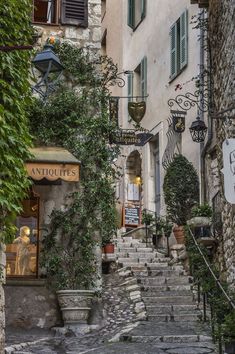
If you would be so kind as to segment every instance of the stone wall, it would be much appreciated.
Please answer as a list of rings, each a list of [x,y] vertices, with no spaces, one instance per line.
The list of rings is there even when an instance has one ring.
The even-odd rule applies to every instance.
[[[5,286],[5,296],[6,326],[11,326],[11,328],[20,328],[24,329],[39,328],[50,328],[56,325],[61,325],[62,321],[59,310],[56,295],[47,289],[43,281],[38,281],[38,286],[36,280],[27,286],[25,282],[21,284],[16,282]]]
[[[209,39],[210,43],[212,64],[211,69],[213,81],[213,97],[216,113],[226,109],[233,104],[234,107],[235,93],[235,42],[234,38],[235,30],[235,2],[228,0],[214,0],[210,1],[209,14]],[[221,270],[230,284],[235,288],[235,211],[234,207],[224,199],[223,186],[223,174],[220,172],[220,187],[222,199],[222,210],[223,232],[219,239],[219,245],[217,254]],[[234,138],[234,130],[225,128],[221,120],[214,122],[216,132],[216,139],[218,143],[217,154],[217,160],[212,163],[210,167],[211,180],[213,178],[212,173],[214,168],[221,170],[223,166],[222,156],[221,152],[222,144],[226,136]],[[235,112],[229,112],[230,115]]]
[[[101,49],[101,0],[88,0],[88,27],[86,28],[70,25],[61,25],[55,26],[41,25],[43,26],[36,25],[34,26],[38,34],[38,39],[37,43],[40,47],[44,45],[48,37],[54,36],[62,40],[66,40],[80,47],[86,47],[88,46],[95,49]]]

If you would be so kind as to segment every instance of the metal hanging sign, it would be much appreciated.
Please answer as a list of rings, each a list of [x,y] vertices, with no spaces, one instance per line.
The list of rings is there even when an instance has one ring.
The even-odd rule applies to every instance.
[[[115,122],[115,123],[118,128],[118,120],[119,104],[119,97],[110,97],[109,101],[109,105],[110,119],[111,121]]]
[[[224,191],[225,197],[228,202],[232,204],[235,204],[235,139],[226,139],[223,143],[222,147],[223,153],[223,168],[221,171],[224,175]]]
[[[173,130],[178,133],[183,133],[185,130],[185,118],[186,112],[182,111],[171,111],[172,115],[172,120]]]
[[[124,145],[134,145],[137,143],[138,139],[136,135],[134,130],[124,130],[121,129],[112,134],[110,138],[110,142],[111,144]]]
[[[128,112],[131,118],[138,124],[140,123],[140,122],[144,116],[146,111],[146,102],[144,101],[140,101],[142,102],[128,102]]]

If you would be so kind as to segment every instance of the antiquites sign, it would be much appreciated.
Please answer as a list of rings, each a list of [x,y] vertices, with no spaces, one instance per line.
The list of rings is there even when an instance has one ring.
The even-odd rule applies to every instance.
[[[235,139],[226,139],[223,143],[222,150],[223,148],[223,169],[221,170],[224,175],[224,189],[225,197],[228,202],[232,204],[235,204]]]
[[[71,182],[78,182],[79,180],[79,165],[71,164],[59,164],[31,163],[26,163],[26,169],[30,177],[35,180],[41,180],[44,178],[48,179],[46,180],[54,181],[60,179]]]

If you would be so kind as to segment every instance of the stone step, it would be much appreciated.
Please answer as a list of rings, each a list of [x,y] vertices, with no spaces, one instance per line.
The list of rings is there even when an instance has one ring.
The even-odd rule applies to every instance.
[[[154,296],[147,295],[149,296],[143,295],[142,298],[145,304],[173,304],[192,304],[194,303],[192,295],[186,296],[176,296],[178,295],[172,296]]]
[[[143,343],[152,342],[182,343],[187,342],[196,342],[203,341],[212,342],[209,329],[208,324],[198,323],[196,321],[190,322],[177,322],[177,324],[174,322],[156,322],[144,321],[138,326],[132,330],[127,334],[123,334],[122,339],[123,340],[134,342],[145,342]]]
[[[156,335],[150,336],[138,335],[140,336],[128,335],[122,335],[120,339],[120,341],[130,342],[137,343],[193,343],[204,342],[208,345],[212,344],[212,341],[211,336],[199,335],[170,335],[158,336]],[[207,353],[205,352],[200,352],[203,353]],[[178,353],[180,352],[175,352]]]
[[[168,292],[175,291],[191,291],[191,285],[189,284],[185,285],[156,285],[154,286],[150,285],[142,286],[140,287],[144,289],[143,290],[147,289],[151,290],[151,287],[153,290],[151,291],[161,291],[166,293],[167,296]]]
[[[156,322],[154,321],[161,322],[193,322],[198,321],[201,319],[202,315],[201,313],[193,313],[189,314],[185,314],[181,315],[173,314],[151,314],[147,316],[148,321],[149,321]]]
[[[200,315],[201,313],[200,309],[199,309],[197,304],[189,304],[181,305],[173,304],[175,305],[166,304],[162,305],[158,304],[146,304],[147,314],[155,315],[157,314],[172,315],[175,315],[196,314]]]
[[[170,269],[169,267],[166,269],[153,269],[149,270],[149,275],[150,277],[157,276],[166,276],[164,277],[178,276],[187,275],[185,271],[184,270],[180,270]]]
[[[132,253],[136,253],[136,248],[132,247],[134,248],[130,247],[123,247],[121,248],[117,247],[116,246],[115,251],[117,254],[122,253],[127,253],[125,254]]]
[[[151,248],[149,247],[144,247],[146,248],[142,247],[137,247],[137,252],[143,253],[144,252],[157,252],[155,251]]]
[[[149,277],[138,277],[137,280],[138,283],[144,285],[148,285],[153,286],[162,284],[169,285],[185,285],[190,284],[191,280],[191,277],[183,275],[182,276],[174,277],[176,276],[169,277],[161,276],[153,277],[147,276]]]
[[[155,258],[155,254],[152,252],[132,252],[134,253],[130,253],[127,255],[131,258],[135,258],[136,257],[144,259],[145,258]]]
[[[142,292],[142,296],[153,296],[160,297],[164,296],[168,297],[173,296],[191,296],[192,298],[192,292],[189,288],[189,290],[163,290],[158,288],[160,287],[149,286],[145,286],[140,288]]]
[[[153,259],[151,258],[147,258],[131,257],[132,258],[128,257],[121,257],[117,259],[118,263],[120,263],[124,265],[133,263],[134,264],[140,264],[144,266],[147,262],[148,263],[152,262]]]

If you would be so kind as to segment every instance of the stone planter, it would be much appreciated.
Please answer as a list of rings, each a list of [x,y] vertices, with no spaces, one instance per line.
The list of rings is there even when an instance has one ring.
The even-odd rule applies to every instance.
[[[194,234],[196,238],[210,237],[211,236],[211,232],[210,228],[211,224],[211,219],[207,217],[202,217],[198,216],[191,219],[186,223],[194,230]]]
[[[89,316],[89,312],[91,307],[91,301],[95,292],[91,290],[61,290],[57,292],[58,300],[62,314],[64,325],[71,325],[71,324],[75,325],[86,324]]]

